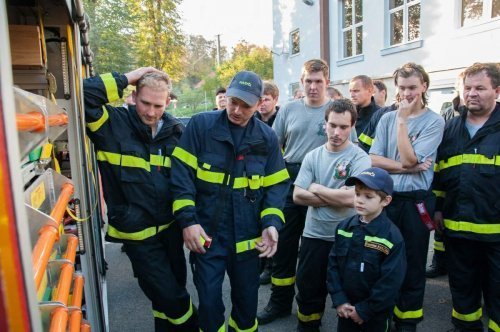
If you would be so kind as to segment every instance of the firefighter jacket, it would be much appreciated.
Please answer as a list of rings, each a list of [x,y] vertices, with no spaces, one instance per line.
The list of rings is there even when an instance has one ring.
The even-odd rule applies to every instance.
[[[109,241],[125,241],[144,240],[167,228],[173,220],[171,195],[169,191],[171,154],[181,135],[184,126],[166,112],[162,115],[163,125],[153,139],[150,127],[144,124],[138,116],[134,106],[127,108],[107,105],[122,96],[123,89],[129,84],[125,76],[113,72],[84,80],[85,116],[87,133],[96,148],[97,160],[102,180],[104,196],[107,206],[109,228],[106,236]]]
[[[495,242],[500,241],[500,124],[500,103],[497,102],[495,108],[490,117],[471,139],[465,124],[467,112],[447,122],[442,142],[438,150],[433,183],[433,190],[437,197],[437,203],[436,210],[443,213],[445,231],[446,236],[457,237],[478,241]]]
[[[235,240],[235,251],[241,257],[256,254],[255,241],[259,240],[262,230],[270,226],[275,226],[279,231],[285,221],[282,211],[289,186],[289,178],[275,133],[267,125],[253,117],[249,121],[240,144],[235,152],[227,114],[225,110],[201,113],[193,116],[178,145],[173,152],[172,165],[172,189],[174,197],[173,210],[176,219],[183,228],[199,223],[210,237],[217,235],[218,223],[233,223],[231,238]],[[223,220],[223,210],[232,208],[233,220]]]
[[[372,95],[370,104],[364,107],[358,106],[356,106],[358,116],[356,120],[355,128],[357,133],[361,133],[365,130],[374,114],[380,107],[376,104],[373,96]]]
[[[334,246],[330,253],[327,274],[327,286],[333,302],[334,307],[347,303],[354,305],[359,315],[364,321],[368,321],[378,314],[386,314],[392,312],[399,295],[399,291],[404,279],[406,271],[406,258],[404,241],[400,232],[384,212],[367,224],[360,223],[358,214],[341,222],[336,229]]]
[[[376,131],[376,128],[380,119],[385,113],[396,110],[397,108],[396,104],[392,104],[392,105],[380,108],[376,110],[370,118],[370,122],[366,125],[365,129],[359,134],[358,141],[359,139],[358,146],[361,148],[368,154],[370,149],[371,148]]]

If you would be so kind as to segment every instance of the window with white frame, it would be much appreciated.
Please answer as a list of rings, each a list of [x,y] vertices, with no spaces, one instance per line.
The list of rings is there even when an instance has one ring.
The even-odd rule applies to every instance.
[[[420,39],[420,24],[421,9],[420,0],[389,0],[389,45],[392,46],[411,42]]]
[[[290,34],[290,43],[291,55],[294,55],[299,53],[300,51],[300,36],[299,29],[295,29],[297,30],[293,30]]]
[[[483,22],[500,16],[500,0],[462,0],[461,19],[461,26],[468,26]]]
[[[342,29],[343,51],[343,57],[346,58],[362,54],[363,50],[363,0],[342,0]]]

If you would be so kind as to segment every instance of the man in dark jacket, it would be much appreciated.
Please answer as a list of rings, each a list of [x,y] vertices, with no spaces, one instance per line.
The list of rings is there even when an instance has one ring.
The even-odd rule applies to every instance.
[[[372,79],[365,75],[359,75],[352,78],[349,85],[349,90],[352,102],[356,107],[358,113],[358,117],[355,126],[357,135],[361,135],[369,123],[372,116],[379,107],[375,102],[373,95],[374,89]]]
[[[467,112],[449,121],[446,126],[442,142],[438,149],[436,173],[432,186],[438,197],[434,219],[444,230],[450,288],[453,302],[452,321],[457,331],[482,331],[482,297],[489,317],[488,331],[500,331],[500,205],[499,201],[500,193],[500,104],[496,101],[500,93],[500,67],[498,63],[476,63],[465,70],[464,81],[464,99]]]
[[[104,196],[107,206],[109,223],[106,236],[107,241],[124,243],[124,250],[128,256],[140,286],[152,303],[156,331],[198,331],[197,315],[186,290],[186,267],[182,244],[182,237],[179,226],[173,222],[172,202],[169,190],[170,174],[170,156],[181,135],[183,126],[164,111],[169,102],[170,82],[168,75],[151,67],[137,69],[124,75],[116,73],[99,75],[84,81],[85,115],[88,135],[94,144],[103,185]],[[127,108],[108,105],[123,96],[123,91],[129,84],[136,85],[136,90],[133,94],[133,104]]]
[[[177,221],[183,229],[184,243],[191,252],[190,260],[193,267],[193,278],[199,295],[200,329],[207,332],[223,331],[225,324],[224,305],[222,299],[222,285],[226,271],[230,279],[232,307],[229,322],[229,331],[258,331],[258,324],[256,319],[259,281],[259,257],[272,257],[277,250],[278,232],[285,221],[282,211],[289,186],[289,176],[278,143],[277,137],[271,128],[253,116],[260,104],[263,90],[261,80],[254,72],[242,71],[233,78],[227,90],[227,110],[201,113],[193,116],[173,154],[172,166],[172,189],[174,197],[173,210]]]

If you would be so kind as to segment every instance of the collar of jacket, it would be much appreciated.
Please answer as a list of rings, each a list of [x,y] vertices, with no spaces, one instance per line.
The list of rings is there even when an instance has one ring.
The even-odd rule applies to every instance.
[[[209,135],[214,139],[220,141],[226,141],[234,146],[234,145],[229,127],[229,121],[227,111],[223,109],[220,113],[217,119],[212,127],[209,131]],[[256,119],[252,116],[247,124],[247,128],[238,150],[242,151],[246,149],[250,146],[253,146],[264,141],[262,137],[261,131],[256,124]]]
[[[180,121],[175,118],[169,114],[165,111],[162,116],[163,123],[162,127],[153,140],[152,135],[152,131],[151,127],[143,123],[137,113],[135,106],[131,106],[127,113],[134,130],[145,142],[150,142],[154,140],[158,140],[162,139],[171,135],[175,132],[175,127],[181,124]]]
[[[358,118],[362,117],[362,115],[364,115],[372,111],[372,110],[374,111],[379,108],[377,106],[375,103],[374,97],[372,95],[370,104],[364,107],[356,106],[356,110],[358,111]]]
[[[484,124],[478,131],[471,140],[471,142],[475,141],[482,137],[491,133],[499,129],[500,125],[500,102],[496,102],[495,108],[488,119]],[[461,124],[460,126],[462,131],[465,133],[466,129],[465,126],[465,122],[467,118],[468,111],[466,107],[465,107],[460,115],[460,120]],[[448,125],[445,127],[448,128]],[[453,121],[449,121],[450,123]]]
[[[365,224],[361,223],[360,218],[358,215],[354,216],[349,223],[347,229],[350,230],[357,227],[364,226],[366,233],[375,236],[375,235],[379,235],[380,231],[380,225],[388,221],[385,210],[384,210],[380,213],[381,214],[374,219],[370,222],[371,223]]]

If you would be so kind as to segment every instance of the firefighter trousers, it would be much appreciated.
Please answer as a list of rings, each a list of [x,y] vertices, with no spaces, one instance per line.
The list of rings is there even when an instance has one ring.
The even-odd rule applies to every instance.
[[[481,321],[482,311],[481,300],[483,296],[485,309],[489,317],[488,327],[489,331],[500,331],[500,242],[485,242],[446,236],[445,241],[447,252],[447,259],[449,274],[449,281],[453,304],[452,323],[458,328],[464,331],[483,331],[483,326]]]
[[[222,288],[226,270],[228,275],[231,287],[231,301],[232,307],[229,322],[229,331],[246,331],[250,332],[259,330],[256,318],[258,299],[260,260],[258,255],[238,259],[233,247],[220,242],[220,237],[214,237],[210,246],[204,254],[191,253],[190,260],[194,281],[199,297],[199,314],[200,330],[206,332],[224,331],[225,321],[225,308],[222,295]]]
[[[432,219],[434,212],[436,199],[434,194],[431,191],[421,190],[406,192],[394,192],[392,202],[386,209],[387,215],[399,229],[405,242],[406,254],[407,262],[409,262],[399,298],[394,309],[394,320],[398,326],[414,326],[423,319],[423,304],[426,278],[425,274],[429,240],[429,230],[423,223],[417,210],[416,203],[424,202],[429,215]]]
[[[299,324],[305,327],[320,327],[321,321],[325,308],[325,304],[328,293],[326,282],[327,277],[328,257],[334,242],[311,238],[302,237],[297,272],[297,285],[298,293],[296,297],[298,308],[297,313]]]
[[[124,243],[124,249],[132,264],[134,275],[138,280],[139,285],[145,294],[152,302],[152,306],[156,332],[175,331],[198,331],[198,324],[196,311],[191,303],[191,299],[186,289],[186,280],[187,276],[185,256],[184,257],[182,232],[174,222],[169,228],[146,240],[136,243]]]
[[[279,233],[278,249],[274,257],[273,255],[271,296],[268,304],[278,311],[291,311],[294,295],[295,297],[295,287],[297,260],[299,247],[299,240],[302,235],[305,223],[305,218],[307,211],[307,207],[298,205],[293,202],[293,185],[289,191],[283,212],[286,221]],[[291,164],[287,163],[286,166],[292,182],[295,180],[300,169],[300,164]]]

